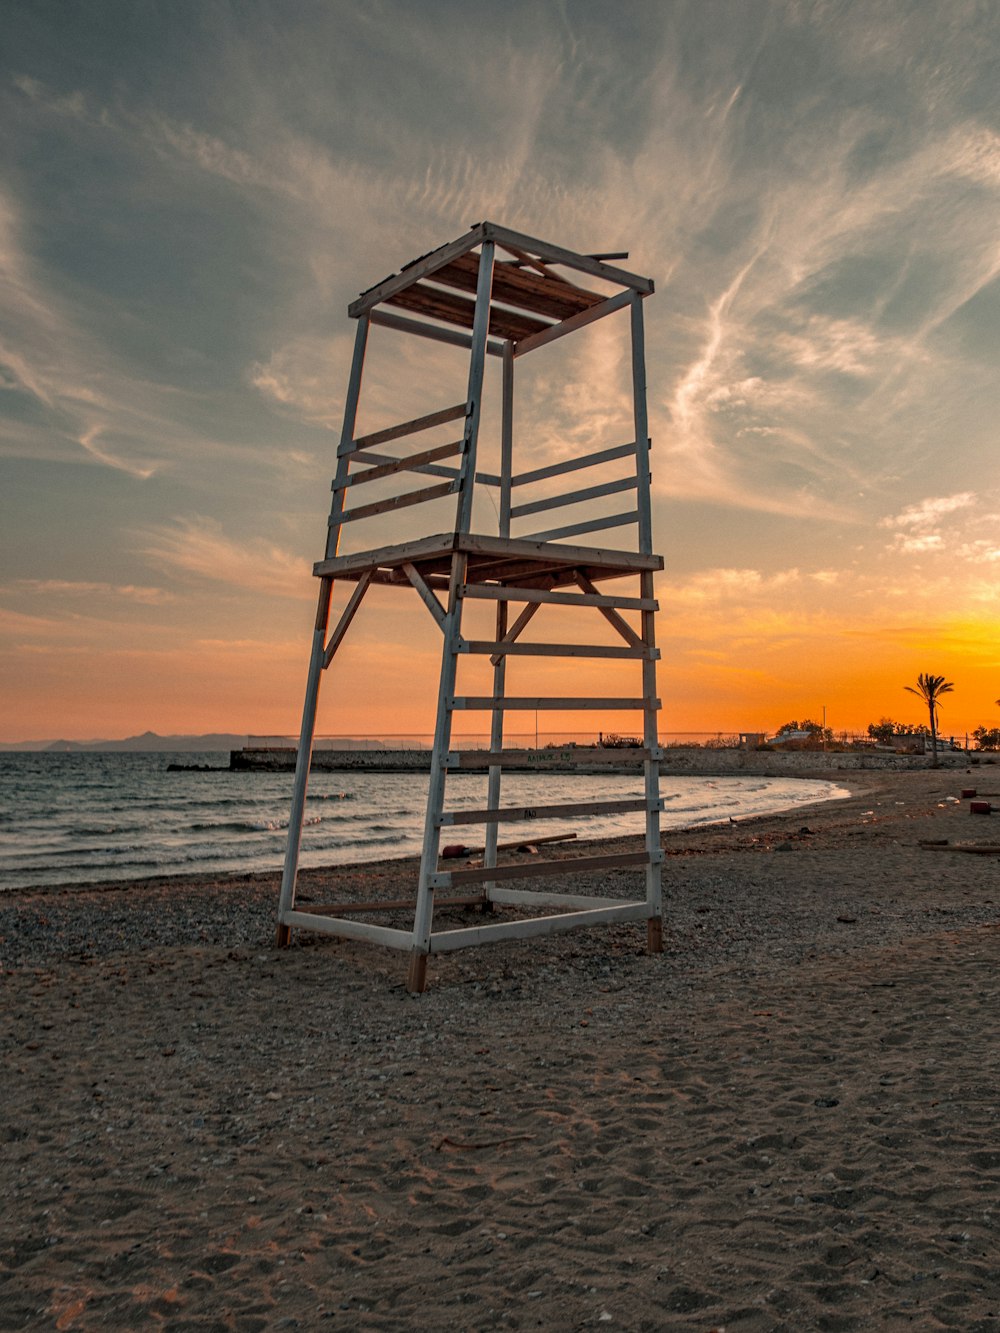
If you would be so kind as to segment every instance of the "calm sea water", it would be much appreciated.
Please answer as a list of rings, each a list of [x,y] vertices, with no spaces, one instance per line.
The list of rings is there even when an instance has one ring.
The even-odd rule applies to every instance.
[[[161,873],[272,870],[280,867],[285,849],[292,774],[168,771],[169,762],[226,766],[229,754],[99,753],[15,753],[0,755],[0,889],[58,883],[140,878]],[[314,773],[311,778],[302,846],[303,866],[352,862],[420,852],[427,778],[425,774]],[[720,779],[662,778],[663,827],[687,827],[761,814],[848,794],[831,782],[728,776]],[[525,774],[505,776],[502,803],[530,805],[642,795],[635,777]],[[503,838],[575,831],[582,837],[638,832],[642,817],[635,814],[504,826]],[[485,806],[485,775],[460,775],[448,781],[448,809]],[[478,843],[482,833],[476,825],[445,831],[444,842]]]

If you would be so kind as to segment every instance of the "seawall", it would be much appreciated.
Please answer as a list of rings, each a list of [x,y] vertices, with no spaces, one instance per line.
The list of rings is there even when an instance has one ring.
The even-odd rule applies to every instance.
[[[900,771],[930,767],[930,756],[852,751],[767,751],[670,746],[661,764],[661,772],[668,775],[718,776],[733,775],[760,776],[823,776],[841,771]],[[316,749],[312,758],[312,771],[429,772],[431,755],[429,750],[350,750]],[[634,771],[634,766],[587,765],[581,750],[554,750],[525,751],[523,763],[505,764],[505,771],[572,773]],[[235,771],[293,772],[296,752],[290,748],[233,750],[229,767]],[[963,768],[970,764],[967,756],[950,752],[939,756],[940,767]]]

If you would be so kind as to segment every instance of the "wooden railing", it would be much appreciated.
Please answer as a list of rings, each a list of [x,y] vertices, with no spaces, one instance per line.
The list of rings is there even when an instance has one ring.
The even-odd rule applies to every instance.
[[[510,506],[509,515],[511,522],[540,514],[584,504],[591,505],[608,496],[638,491],[639,483],[638,471],[634,470],[629,474],[557,494],[550,494]],[[601,467],[621,459],[636,458],[637,452],[634,441],[511,476],[511,489],[537,485],[568,474]],[[552,541],[639,523],[638,505],[628,510],[594,516],[547,529],[511,533],[524,539]]]

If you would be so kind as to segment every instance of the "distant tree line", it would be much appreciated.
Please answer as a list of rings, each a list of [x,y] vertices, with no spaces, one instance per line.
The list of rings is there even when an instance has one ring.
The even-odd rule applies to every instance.
[[[888,717],[881,717],[877,723],[868,723],[867,734],[874,740],[883,744],[891,744],[897,737],[913,735],[930,736],[935,765],[937,761],[937,738],[938,734],[937,715],[942,695],[951,692],[955,686],[942,676],[931,673],[919,673],[916,686],[904,686],[907,691],[921,697],[928,709],[929,725],[898,722]],[[1000,727],[982,725],[971,731],[971,738],[979,750],[1000,751]],[[1000,698],[996,702],[1000,706]]]
[[[877,723],[868,723],[867,734],[874,740],[882,744],[889,745],[897,736],[930,735],[930,730],[926,724],[914,724],[898,722],[888,717],[881,717]]]

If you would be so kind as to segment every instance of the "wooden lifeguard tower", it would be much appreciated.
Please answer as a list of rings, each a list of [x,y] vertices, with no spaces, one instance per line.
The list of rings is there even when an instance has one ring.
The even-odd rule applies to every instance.
[[[348,307],[357,327],[324,556],[313,568],[320,581],[278,914],[277,944],[288,944],[293,927],[369,941],[409,952],[408,989],[424,990],[428,955],[505,939],[530,937],[600,923],[646,920],[649,951],[662,950],[659,766],[653,576],[664,564],[652,549],[642,302],[654,283],[590,255],[578,254],[485,221],[365,292]],[[373,913],[373,903],[296,908],[296,876],[320,682],[371,586],[416,590],[442,634],[442,652],[427,807],[412,930],[356,919]],[[514,371],[518,359],[619,311],[629,311],[634,439],[520,471],[515,468]],[[636,797],[524,808],[500,805],[503,770],[525,760],[525,751],[505,748],[505,718],[514,710],[642,714],[642,742],[627,747],[567,748],[562,757],[588,767],[631,765],[637,780]],[[458,403],[357,439],[355,431],[368,338],[373,325],[469,350],[466,392]],[[500,824],[626,812],[642,815],[643,851],[596,856],[573,855],[505,862],[497,856]],[[585,659],[630,660],[637,663],[642,686],[630,697],[563,694],[543,697],[507,694],[508,662],[515,657],[565,659],[563,676],[584,670]],[[632,866],[644,885],[631,901],[564,891],[507,887],[512,880],[575,875]],[[538,612],[553,620],[591,610],[611,625],[613,644],[583,644],[557,634],[548,642],[527,642],[522,633]],[[502,363],[497,472],[486,472],[481,427],[486,357]],[[440,861],[442,829],[471,823],[485,828],[482,864],[450,869]],[[446,808],[447,779],[461,769],[488,773],[486,806],[477,810]],[[489,749],[453,748],[452,716],[474,709],[491,715]],[[482,904],[491,917],[472,927],[434,929],[436,904]],[[402,539],[401,510],[447,505],[447,521]],[[494,604],[495,634],[482,640],[463,636],[466,604]],[[492,689],[486,694],[458,694],[460,669],[486,659],[492,664]],[[328,624],[335,580],[355,585],[331,633]],[[614,529],[629,534],[613,548],[581,544],[578,539]],[[486,491],[494,497],[491,533],[473,500]],[[365,535],[353,553],[340,554],[343,529]],[[433,479],[430,485],[404,487],[409,473]],[[572,511],[559,525],[538,516],[565,509]],[[427,445],[444,427],[461,438]],[[497,914],[498,909],[522,909],[513,921]]]

